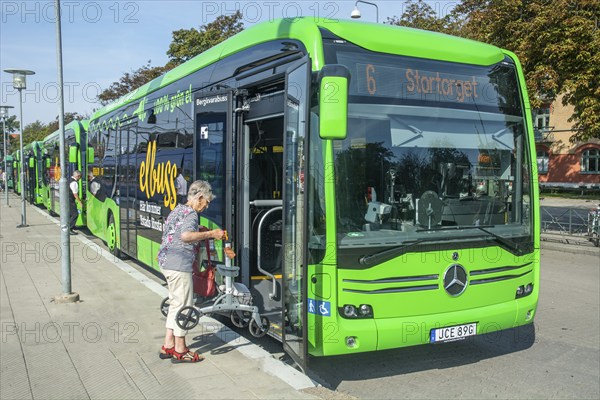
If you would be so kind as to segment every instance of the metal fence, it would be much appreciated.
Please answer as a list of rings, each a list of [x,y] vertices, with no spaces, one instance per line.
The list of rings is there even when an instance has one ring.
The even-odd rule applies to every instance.
[[[559,233],[571,235],[588,235],[588,218],[589,210],[585,209],[575,208],[551,207],[541,207],[541,216],[542,232],[546,232]]]
[[[570,243],[572,238],[581,244],[581,240],[589,241],[597,247],[600,245],[600,208],[593,210],[578,208],[550,207],[541,207],[541,225],[542,233],[560,235],[566,243]]]

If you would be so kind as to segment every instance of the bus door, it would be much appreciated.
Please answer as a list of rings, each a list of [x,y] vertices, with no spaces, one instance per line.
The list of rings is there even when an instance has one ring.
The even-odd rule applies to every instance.
[[[291,66],[286,74],[285,93],[283,181],[283,270],[282,277],[283,299],[283,348],[302,369],[306,370],[308,360],[307,351],[307,295],[306,291],[307,287],[306,277],[307,273],[306,241],[307,219],[305,200],[305,181],[308,152],[306,143],[307,137],[310,72],[310,61],[306,58]]]
[[[136,173],[136,126],[134,122],[120,127],[120,131],[117,140],[117,167],[115,173],[117,176],[116,183],[119,195],[120,225],[120,250],[132,256],[137,256],[136,205],[137,207],[136,194],[137,180]]]
[[[282,340],[282,291],[281,287],[282,269],[282,209],[284,118],[284,80],[279,77],[272,82],[255,87],[248,87],[237,97],[236,118],[236,135],[238,168],[236,174],[237,178],[236,209],[237,242],[241,257],[239,263],[242,269],[242,281],[251,291],[254,303],[259,307],[261,314],[270,320],[269,335]]]
[[[35,172],[35,157],[32,153],[28,156],[26,156],[25,160],[27,167],[25,170],[26,172],[26,176],[25,183],[27,196],[29,200],[30,204],[34,204],[35,198],[36,187]]]
[[[195,97],[194,108],[196,132],[194,145],[196,150],[194,172],[194,180],[201,179],[210,183],[215,197],[208,208],[200,214],[200,224],[210,229],[218,227],[227,230],[232,233],[232,221],[235,210],[232,203],[233,184],[233,170],[236,159],[233,152],[232,133],[233,94],[231,90],[200,93]]]

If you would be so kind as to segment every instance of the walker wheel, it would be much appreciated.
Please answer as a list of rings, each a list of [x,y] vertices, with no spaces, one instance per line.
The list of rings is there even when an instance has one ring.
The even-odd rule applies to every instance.
[[[257,338],[263,337],[268,331],[270,326],[270,322],[268,318],[264,316],[261,316],[261,319],[262,327],[259,327],[253,317],[252,319],[251,319],[248,327],[251,335]]]
[[[198,325],[200,316],[201,316],[200,312],[194,307],[190,306],[186,306],[179,311],[176,316],[176,322],[179,328],[186,330],[192,329]]]
[[[168,311],[170,306],[169,297],[167,297],[163,299],[160,306],[160,310],[163,316],[167,317]]]
[[[233,325],[239,328],[244,328],[248,326],[250,322],[251,317],[251,313],[242,311],[232,311],[230,315],[230,318]]]

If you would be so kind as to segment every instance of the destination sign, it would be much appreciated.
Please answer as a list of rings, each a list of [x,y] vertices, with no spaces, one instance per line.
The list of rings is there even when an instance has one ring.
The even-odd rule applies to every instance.
[[[475,107],[479,112],[482,105],[489,112],[505,112],[511,114],[520,114],[519,96],[515,70],[509,63],[502,63],[490,66],[478,66],[398,56],[367,54],[351,52],[337,52],[337,62],[348,67],[351,72],[350,95],[355,95],[377,98],[387,98],[410,102],[429,102],[452,107],[464,108]]]
[[[374,96],[399,97],[406,98],[428,99],[440,101],[449,101],[461,103],[472,102],[482,96],[482,82],[475,76],[466,76],[435,71],[407,68],[402,68],[356,63],[356,76],[358,93]]]

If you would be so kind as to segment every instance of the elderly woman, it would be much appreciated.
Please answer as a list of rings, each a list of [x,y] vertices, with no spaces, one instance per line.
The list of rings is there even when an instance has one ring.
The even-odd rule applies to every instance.
[[[163,347],[160,352],[160,359],[170,359],[174,363],[193,363],[203,360],[203,357],[187,348],[185,337],[186,331],[178,327],[175,319],[178,312],[184,307],[193,305],[193,291],[192,268],[196,257],[198,242],[208,239],[224,239],[225,232],[221,229],[199,232],[198,213],[207,209],[214,197],[209,182],[198,180],[190,185],[187,196],[187,203],[177,205],[168,216],[163,228],[162,241],[158,255],[159,266],[166,279],[168,286],[170,303],[166,324],[166,334]]]

